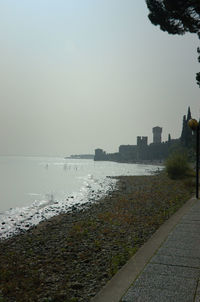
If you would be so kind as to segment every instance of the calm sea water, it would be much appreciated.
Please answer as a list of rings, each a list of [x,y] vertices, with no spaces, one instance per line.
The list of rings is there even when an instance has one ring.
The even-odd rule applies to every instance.
[[[65,159],[61,158],[25,157],[0,157],[0,238],[5,238],[22,230],[27,229],[45,219],[49,218],[62,212],[68,212],[73,205],[80,205],[89,201],[91,202],[100,198],[115,187],[116,180],[105,176],[134,175],[148,175],[160,168],[159,166],[155,166],[136,164],[125,164],[110,162],[96,162],[92,160]]]

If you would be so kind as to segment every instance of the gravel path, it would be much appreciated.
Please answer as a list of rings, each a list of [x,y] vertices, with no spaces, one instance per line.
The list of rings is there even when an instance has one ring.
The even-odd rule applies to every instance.
[[[162,173],[158,175],[118,177],[118,189],[103,199],[95,203],[86,205],[80,210],[74,209],[73,213],[62,214],[40,224],[29,231],[6,240],[0,241],[0,301],[11,302],[53,302],[88,302],[155,231],[158,227],[186,201],[192,194],[190,180],[170,180]]]

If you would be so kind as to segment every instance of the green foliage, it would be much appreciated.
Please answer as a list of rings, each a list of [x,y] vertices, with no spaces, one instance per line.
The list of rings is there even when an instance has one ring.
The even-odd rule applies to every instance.
[[[5,301],[2,295],[2,291],[0,289],[0,302],[4,302]]]
[[[78,298],[74,297],[75,298],[71,298],[69,302],[78,302]]]
[[[168,158],[165,163],[165,168],[167,173],[170,178],[174,179],[183,178],[188,174],[191,169],[188,162],[187,155],[186,153],[182,152],[173,152]]]
[[[126,262],[128,260],[127,255],[126,255],[122,253],[123,254],[118,254],[112,257],[110,265],[110,275],[113,276]]]
[[[200,20],[199,16],[200,12],[200,0],[146,0],[146,3],[149,10],[149,14],[148,16],[152,24],[159,25],[162,31],[166,31],[170,34],[175,34],[182,35],[188,32],[192,33],[196,33],[200,37],[199,29],[200,27]],[[197,83],[200,87],[200,73],[196,73],[196,79]],[[197,51],[199,55],[200,53],[199,47]],[[199,56],[198,58],[199,62],[200,60]]]
[[[182,146],[183,146],[189,149],[193,147],[194,143],[194,137],[192,133],[192,129],[189,127],[188,122],[191,118],[191,114],[190,107],[188,107],[187,119],[185,114],[183,117],[183,123],[181,137],[181,142]]]
[[[196,78],[197,86],[198,84],[200,88],[200,72],[199,72],[197,73],[196,74]]]
[[[112,276],[117,273],[117,272],[128,260],[131,257],[135,254],[138,249],[138,247],[137,246],[133,248],[124,246],[122,252],[117,254],[111,258],[110,267],[110,276]]]
[[[190,177],[186,179],[185,178],[184,183],[185,187],[189,190],[187,191],[194,192],[196,183],[195,180],[194,176],[193,178]]]
[[[150,21],[155,25],[160,25],[161,30],[166,31],[171,34],[175,34],[182,35],[187,32],[199,34],[200,21],[199,19],[200,5],[199,0],[159,0],[146,0],[146,3],[149,10],[150,11],[149,16]]]

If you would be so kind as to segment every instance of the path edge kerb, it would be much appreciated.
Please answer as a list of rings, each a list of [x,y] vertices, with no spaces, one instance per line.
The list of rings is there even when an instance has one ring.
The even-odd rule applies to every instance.
[[[91,299],[91,302],[119,302],[128,289],[155,253],[157,250],[166,239],[171,231],[177,224],[180,220],[198,200],[194,197],[192,197],[176,212],[166,221],[159,228],[151,237],[135,254],[108,282],[96,296]]]

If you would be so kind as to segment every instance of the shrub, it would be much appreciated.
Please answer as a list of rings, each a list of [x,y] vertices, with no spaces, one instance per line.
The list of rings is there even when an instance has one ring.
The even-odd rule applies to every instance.
[[[167,173],[170,178],[175,179],[182,178],[186,176],[189,172],[191,169],[188,162],[186,153],[174,152],[168,158],[165,163],[165,168]]]

